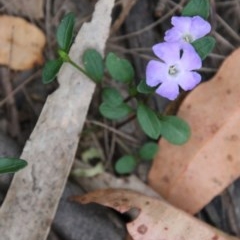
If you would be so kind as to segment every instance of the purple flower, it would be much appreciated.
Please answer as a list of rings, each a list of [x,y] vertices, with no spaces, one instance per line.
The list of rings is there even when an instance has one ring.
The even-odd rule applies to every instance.
[[[152,60],[148,63],[146,71],[146,84],[152,87],[157,87],[156,93],[171,100],[175,100],[179,93],[179,86],[186,91],[194,88],[201,80],[201,75],[194,71],[192,71],[201,68],[202,62],[199,56],[194,49],[190,44],[186,44],[183,46],[177,43],[168,43],[160,43],[153,46],[153,51],[157,57],[161,59],[163,62],[155,60]]]
[[[172,17],[171,22],[173,26],[172,28],[167,31],[166,31],[164,39],[167,42],[178,42],[182,44],[191,43],[197,39],[201,38],[207,34],[211,31],[211,25],[206,21],[202,18],[198,16],[193,16],[195,17]]]

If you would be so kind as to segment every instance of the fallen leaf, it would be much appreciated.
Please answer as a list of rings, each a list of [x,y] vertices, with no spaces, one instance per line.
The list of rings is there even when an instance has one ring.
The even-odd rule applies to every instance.
[[[84,204],[94,202],[113,208],[121,213],[123,213],[135,208],[139,210],[139,215],[132,221],[127,224],[127,228],[130,235],[132,236],[133,240],[235,240],[239,239],[228,235],[210,226],[183,212],[160,200],[146,196],[130,190],[121,190],[108,189],[104,190],[100,190],[89,193],[83,196],[73,197],[70,199]]]
[[[184,119],[191,126],[192,135],[189,142],[182,146],[175,146],[168,143],[162,139],[159,143],[161,151],[160,150],[155,159],[149,175],[149,184],[168,201],[172,204],[190,213],[196,213],[212,200],[215,196],[219,194],[230,184],[240,176],[240,132],[237,130],[240,129],[240,83],[239,79],[240,73],[239,63],[240,55],[240,48],[225,60],[218,73],[209,81],[202,84],[188,95],[181,106],[179,111],[178,116]]]
[[[44,0],[1,0],[0,1],[3,5],[5,9],[9,12],[19,15],[27,16],[29,18],[34,19],[38,19],[43,18],[44,14]]]
[[[38,64],[43,64],[43,59],[42,52],[46,42],[45,36],[41,30],[34,25],[29,23],[25,20],[21,18],[4,15],[0,17],[0,64],[6,65],[10,68],[14,70],[24,70],[29,69],[33,67]]]

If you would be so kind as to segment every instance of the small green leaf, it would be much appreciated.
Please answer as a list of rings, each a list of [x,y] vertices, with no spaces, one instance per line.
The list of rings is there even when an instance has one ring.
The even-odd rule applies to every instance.
[[[45,84],[47,84],[53,81],[58,73],[63,63],[64,62],[60,59],[55,59],[57,60],[50,60],[46,62],[43,68],[42,73],[42,82]]]
[[[102,80],[104,73],[104,66],[103,59],[100,53],[98,52],[94,49],[89,49],[85,51],[83,55],[83,61],[85,68],[86,71],[90,78],[91,77],[96,83],[100,83]]]
[[[142,159],[147,160],[152,160],[156,154],[158,150],[159,147],[157,143],[155,142],[148,142],[144,144],[141,148],[139,152],[139,155]]]
[[[148,136],[153,139],[158,139],[160,135],[161,131],[161,123],[157,115],[153,110],[146,106],[142,104],[140,104],[137,109],[137,118],[140,125],[142,129],[146,134]]]
[[[162,116],[160,119],[162,124],[162,128],[161,135],[168,141],[173,144],[177,145],[181,145],[187,142],[190,137],[191,133],[191,130],[189,126],[184,120],[179,118],[175,116]]]
[[[100,106],[99,109],[101,114],[105,117],[112,120],[117,120],[127,116],[128,114],[132,112],[132,109],[125,103],[121,103],[120,105],[116,106],[111,106],[107,103],[103,102]]]
[[[137,163],[134,157],[130,155],[126,155],[117,160],[116,164],[115,165],[115,169],[117,173],[122,174],[128,174],[133,172],[137,165]]]
[[[155,88],[151,87],[150,87],[146,84],[146,80],[141,80],[137,87],[137,91],[140,93],[146,94],[150,94],[154,92],[155,90]]]
[[[103,102],[107,103],[108,105],[113,107],[118,106],[123,103],[123,97],[121,95],[119,91],[114,88],[109,87],[105,87],[103,90],[102,94],[102,98]]]
[[[125,83],[129,83],[133,80],[134,76],[134,70],[131,64],[128,60],[119,58],[114,53],[110,53],[107,55],[106,62],[106,66],[108,71],[113,79],[117,81]]]
[[[61,21],[57,29],[57,33],[56,35],[58,44],[61,49],[62,50],[68,53],[69,50],[73,39],[73,33],[75,22],[75,17],[73,13],[69,13],[65,15]]]
[[[183,16],[188,16],[192,17],[193,16],[198,16],[196,15],[203,17],[201,18],[207,19],[209,15],[210,9],[210,5],[209,0],[190,0],[188,4],[183,8],[182,13]]]
[[[216,41],[213,37],[209,36],[207,36],[202,38],[201,38],[193,42],[192,44],[196,51],[198,53],[202,60],[204,60],[213,49],[215,45]]]
[[[16,172],[21,169],[27,166],[27,162],[24,160],[12,158],[0,158],[0,174],[5,173],[11,173]]]

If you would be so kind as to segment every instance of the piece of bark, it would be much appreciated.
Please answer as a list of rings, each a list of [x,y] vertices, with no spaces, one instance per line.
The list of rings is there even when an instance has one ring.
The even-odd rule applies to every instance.
[[[9,12],[13,14],[20,15],[28,17],[32,19],[39,19],[44,17],[44,0],[7,0],[9,1],[4,0],[0,0],[0,1],[7,10]]]
[[[14,178],[5,200],[0,210],[0,233],[1,239],[8,240],[42,240],[46,239],[48,232],[72,164],[78,144],[79,138],[85,119],[95,86],[87,77],[81,74],[74,68],[67,64],[64,64],[60,71],[58,79],[61,86],[48,98],[36,126],[25,146],[21,158],[28,160],[28,166],[23,170],[17,173]],[[73,45],[70,51],[70,56],[75,62],[79,62],[83,52],[88,48],[94,48],[103,54],[104,47],[109,34],[109,29],[111,21],[111,13],[114,2],[113,0],[100,0],[96,5],[91,23],[85,23],[79,32]]]
[[[174,146],[162,139],[160,143],[161,150],[156,157],[149,175],[150,185],[172,204],[190,213],[196,213],[220,193],[230,184],[240,176],[240,162],[239,158],[240,150],[239,146],[240,142],[240,134],[238,130],[240,127],[240,97],[239,93],[240,89],[239,79],[240,71],[239,65],[240,49],[238,49],[226,59],[217,74],[209,81],[202,84],[188,95],[180,107],[178,115],[190,124],[192,132],[190,140],[182,146]]]

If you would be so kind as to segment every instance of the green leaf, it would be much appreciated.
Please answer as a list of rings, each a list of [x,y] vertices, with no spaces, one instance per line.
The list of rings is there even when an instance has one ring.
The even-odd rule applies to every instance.
[[[129,83],[133,80],[134,76],[134,70],[132,66],[128,60],[119,58],[114,53],[110,53],[107,55],[106,62],[106,66],[109,73],[114,80],[125,83]]]
[[[73,39],[73,33],[75,22],[75,17],[73,13],[69,13],[65,15],[61,21],[57,29],[57,33],[56,35],[58,44],[61,49],[62,50],[68,53],[69,50]]]
[[[137,165],[137,163],[134,157],[130,155],[126,155],[117,160],[116,164],[115,165],[115,169],[117,173],[122,174],[128,174],[133,172]]]
[[[182,13],[183,16],[198,16],[196,15],[203,17],[201,18],[207,19],[209,15],[210,11],[210,5],[209,0],[190,0],[188,4],[183,8]]]
[[[104,73],[104,66],[103,59],[100,53],[98,52],[94,49],[89,49],[85,51],[83,55],[83,63],[85,67],[85,69],[87,73],[96,83],[100,83],[102,80]]]
[[[141,80],[137,87],[137,91],[140,93],[146,94],[150,94],[154,92],[155,90],[155,88],[151,87],[150,87],[146,84],[146,80]]]
[[[146,106],[142,104],[140,104],[137,109],[137,118],[140,125],[142,129],[146,134],[148,136],[153,139],[158,139],[161,132],[161,123],[157,115],[153,110]]]
[[[156,154],[158,150],[159,147],[157,143],[155,142],[148,142],[144,144],[141,148],[139,152],[139,155],[142,159],[147,160],[152,160]]]
[[[27,162],[24,160],[12,158],[0,158],[0,174],[5,173],[11,173],[16,172],[21,169],[27,166]]]
[[[176,116],[162,116],[160,119],[162,124],[162,128],[161,135],[168,141],[173,144],[177,145],[181,145],[187,142],[190,137],[191,134],[191,130],[188,124],[182,119],[181,119]]]
[[[53,81],[58,73],[63,63],[64,62],[60,59],[55,59],[57,60],[50,60],[46,62],[43,68],[42,73],[42,82],[45,84],[47,84]]]
[[[119,90],[118,92],[115,88],[107,87],[103,89],[102,96],[103,102],[104,102],[110,106],[115,107],[115,106],[119,106],[123,102],[123,98],[119,92]]]
[[[101,114],[105,117],[112,120],[117,120],[127,116],[128,114],[132,112],[132,109],[125,103],[121,103],[120,105],[116,106],[111,106],[107,103],[103,102],[100,106],[99,109]]]
[[[202,38],[201,38],[193,42],[192,44],[196,51],[198,53],[202,60],[204,60],[213,49],[215,45],[216,41],[213,37],[209,36],[207,36]]]

